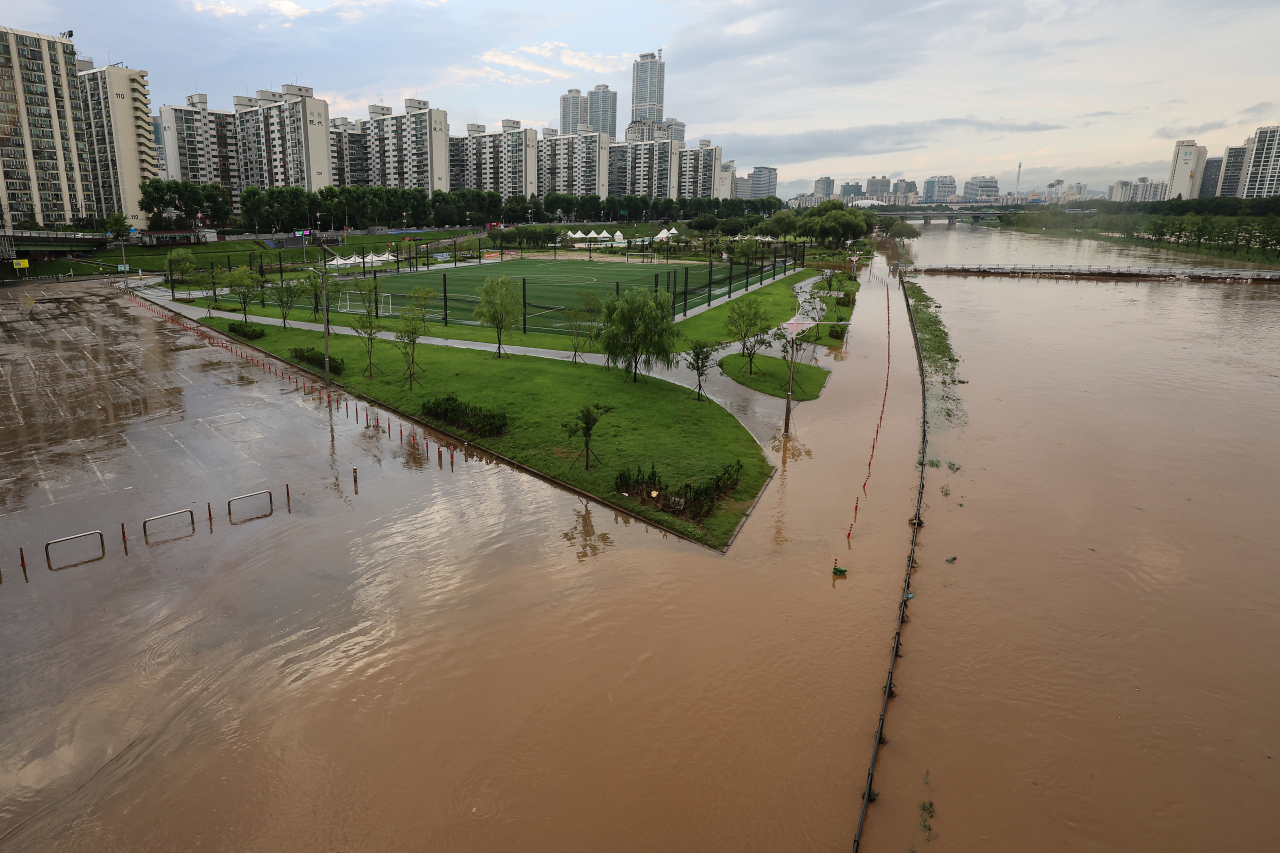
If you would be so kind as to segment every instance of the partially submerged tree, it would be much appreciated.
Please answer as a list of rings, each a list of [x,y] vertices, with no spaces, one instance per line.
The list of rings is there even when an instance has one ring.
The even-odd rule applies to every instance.
[[[889,230],[888,234],[889,238],[895,240],[901,246],[905,240],[917,239],[920,235],[919,229],[907,222],[897,221]]]
[[[663,292],[654,294],[643,288],[629,289],[621,298],[614,297],[604,304],[598,340],[610,366],[624,366],[634,382],[638,382],[639,368],[650,369],[655,363],[670,368],[675,362],[674,352],[680,333],[675,327],[672,318],[670,294]]]
[[[594,341],[597,335],[603,310],[603,303],[595,292],[589,290],[581,294],[582,309],[572,309],[564,311],[566,322],[573,350],[571,361],[575,362],[580,359],[582,351]]]
[[[717,346],[704,341],[694,341],[684,359],[685,365],[694,372],[697,380],[695,391],[698,402],[703,400],[703,383],[711,368]]]
[[[768,333],[773,328],[759,299],[747,297],[730,303],[724,327],[740,345],[742,355],[746,357],[749,376],[754,374],[754,359],[760,350],[769,348],[773,345]]]
[[[366,378],[371,378],[376,367],[373,362],[373,352],[379,329],[377,313],[377,289],[372,281],[363,280],[355,285],[361,309],[353,323],[353,330],[360,339],[366,354],[367,365],[365,373]]]
[[[478,322],[494,329],[497,337],[497,358],[502,357],[502,340],[504,332],[513,327],[521,315],[522,305],[511,278],[504,276],[486,278],[479,292],[479,301],[473,315]]]
[[[416,361],[416,348],[419,338],[428,331],[427,316],[427,307],[436,294],[433,289],[417,287],[411,292],[409,303],[402,310],[400,316],[401,324],[395,336],[395,345],[405,362],[405,380],[412,391],[418,368]]]
[[[587,404],[574,414],[573,419],[561,425],[570,437],[582,436],[584,449],[571,465],[576,464],[577,458],[585,458],[585,468],[590,471],[591,456],[595,455],[591,449],[591,440],[594,429],[604,414],[611,411],[613,407],[605,406],[598,404]],[[602,460],[596,455],[598,462]]]

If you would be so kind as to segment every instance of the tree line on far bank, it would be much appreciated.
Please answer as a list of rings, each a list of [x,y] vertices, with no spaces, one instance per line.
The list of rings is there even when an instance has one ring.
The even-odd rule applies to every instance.
[[[1035,230],[1065,230],[1116,236],[1158,244],[1165,244],[1202,251],[1207,249],[1245,259],[1253,258],[1255,251],[1265,258],[1268,254],[1280,261],[1280,218],[1275,213],[1260,217],[1203,215],[1189,212],[1182,214],[1112,213],[1084,217],[1055,208],[1014,215],[1008,223],[1014,227]]]

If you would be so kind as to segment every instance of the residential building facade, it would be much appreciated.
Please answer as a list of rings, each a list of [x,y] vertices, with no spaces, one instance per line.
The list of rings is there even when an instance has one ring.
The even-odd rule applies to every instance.
[[[527,196],[538,195],[538,142],[536,129],[522,129],[520,121],[503,119],[501,131],[486,132],[484,125],[468,124],[468,136],[449,138],[450,187],[454,190],[470,189],[499,193],[504,200],[516,195]]]
[[[1199,198],[1208,198],[1216,196],[1222,172],[1223,157],[1209,157],[1205,160]]]
[[[167,175],[167,163],[163,140],[163,129],[162,120],[159,115],[151,115],[153,147],[156,153],[158,176],[163,177]]]
[[[1280,126],[1260,127],[1247,145],[1237,195],[1243,198],[1260,198],[1280,195]]]
[[[88,58],[76,62],[88,140],[89,168],[98,216],[104,218],[121,212],[134,228],[144,229],[146,216],[139,207],[141,182],[160,176],[154,145],[147,72],[127,68],[120,64],[98,67]]]
[[[345,117],[330,119],[330,159],[334,186],[369,186],[370,180],[364,130],[364,122],[351,120]]]
[[[169,180],[189,181],[201,184],[215,183],[227,190],[237,201],[241,187],[239,150],[236,141],[235,112],[209,109],[207,95],[199,93],[187,96],[185,106],[164,105],[160,109],[162,144],[161,157],[165,164],[165,177]]]
[[[758,166],[753,168],[749,175],[751,190],[750,197],[754,199],[762,199],[776,196],[777,188],[777,168]]]
[[[537,158],[537,195],[544,200],[549,193],[573,194],[578,196],[593,195],[604,197],[608,194],[608,171],[610,139],[606,133],[584,132],[570,135],[558,134],[547,136],[538,141]]]
[[[814,195],[824,196],[829,197],[834,194],[835,188],[835,182],[830,176],[817,178],[814,182],[814,187],[813,191]]]
[[[589,99],[581,93],[580,89],[571,89],[565,94],[560,96],[560,114],[559,133],[564,134],[573,134],[590,127],[590,112]]]
[[[890,193],[891,183],[887,176],[882,176],[878,178],[873,176],[868,179],[867,184],[866,194],[871,197],[876,197],[888,195]]]
[[[965,201],[980,201],[994,199],[999,196],[998,180],[993,176],[974,176],[965,183],[962,196]]]
[[[610,172],[608,194],[616,196],[634,195],[654,198],[677,198],[679,190],[679,149],[672,140],[657,140],[648,142],[630,143],[624,142],[611,145],[609,151]]]
[[[47,227],[72,224],[72,220],[97,216],[88,152],[88,127],[78,84],[75,48],[69,34],[57,37],[0,26],[0,164],[6,185],[1,208],[4,227],[13,228],[16,223],[30,220]]]
[[[734,160],[723,161],[722,160],[713,191],[713,198],[726,199],[731,198],[736,184],[736,165]]]
[[[714,197],[716,181],[721,166],[722,150],[719,146],[712,146],[710,140],[700,140],[698,148],[688,148],[679,150],[679,179],[678,196],[688,198],[707,198]]]
[[[361,124],[369,185],[406,189],[419,188],[432,192],[448,192],[450,188],[450,147],[447,114],[444,110],[430,108],[428,100],[405,99],[405,114],[395,115],[389,106],[369,105],[370,118]]]
[[[862,197],[864,194],[861,182],[844,182],[840,188],[840,197],[848,202],[855,199]]]
[[[1207,157],[1207,147],[1197,146],[1194,140],[1178,140],[1175,145],[1168,181],[1170,198],[1190,199],[1199,197],[1205,161]]]
[[[957,185],[954,176],[948,175],[944,176],[933,176],[925,180],[921,201],[926,204],[945,203],[953,196],[957,195]]]
[[[665,64],[660,51],[656,54],[652,53],[643,53],[633,62],[632,77],[632,97],[631,122],[643,120],[661,121],[664,117]]]
[[[235,116],[235,135],[240,161],[240,189],[254,186],[262,188],[296,186],[312,192],[332,184],[328,105],[323,99],[317,99],[310,87],[287,84],[278,92],[259,90],[256,97],[234,96],[233,101]]]
[[[1240,177],[1243,171],[1245,158],[1248,151],[1248,142],[1244,145],[1227,147],[1224,152],[1221,171],[1216,191],[1216,196],[1227,197],[1234,197],[1238,195],[1240,187]]]
[[[612,91],[607,84],[600,84],[588,93],[588,118],[587,122],[592,132],[606,134],[612,142],[617,139],[617,92]]]

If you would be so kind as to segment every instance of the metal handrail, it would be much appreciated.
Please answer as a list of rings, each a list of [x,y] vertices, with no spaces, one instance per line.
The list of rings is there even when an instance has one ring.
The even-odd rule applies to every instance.
[[[76,539],[92,535],[98,535],[100,539],[100,544],[102,552],[100,557],[94,558],[96,560],[105,558],[105,538],[100,530],[95,530],[87,532],[49,541],[45,546],[46,561],[50,570],[54,571],[51,563],[51,559],[49,551],[51,545]]]
[[[234,497],[227,502],[228,510],[228,516],[231,517],[231,506],[232,502],[243,499],[264,494],[268,495],[269,501],[269,514],[274,511],[273,501],[273,497],[270,490],[262,490],[256,492]]]
[[[147,526],[149,522],[166,518],[185,513],[190,514],[190,520],[193,532],[195,528],[193,511],[189,509],[184,509],[145,519],[143,524],[144,538],[148,535]]]

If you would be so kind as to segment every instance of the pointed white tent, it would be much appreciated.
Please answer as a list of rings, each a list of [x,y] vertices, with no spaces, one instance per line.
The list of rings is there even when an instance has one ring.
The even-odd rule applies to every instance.
[[[599,235],[593,230],[586,235],[586,239],[596,239]]]
[[[613,240],[620,243],[626,241],[622,234],[621,231],[617,231],[613,236]],[[606,231],[603,236],[608,236]]]
[[[668,232],[669,236],[675,236],[677,235],[677,231],[675,227],[672,227]]]
[[[663,229],[656,235],[655,240],[658,241],[663,241],[667,240],[669,236],[669,232],[665,229]]]

